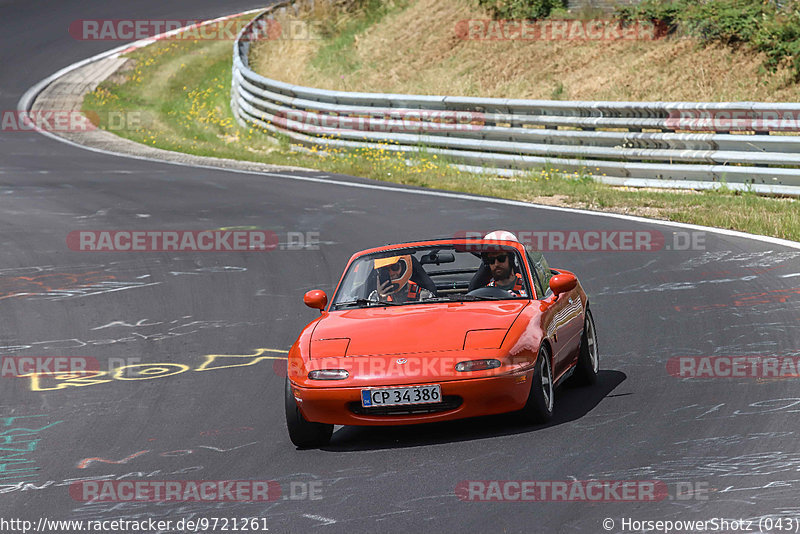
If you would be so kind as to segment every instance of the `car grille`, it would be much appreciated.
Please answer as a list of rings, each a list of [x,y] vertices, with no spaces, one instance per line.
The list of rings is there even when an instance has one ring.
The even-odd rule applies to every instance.
[[[427,414],[453,410],[457,408],[462,404],[463,400],[460,396],[444,396],[442,402],[418,405],[405,405],[365,408],[358,402],[353,402],[349,403],[349,409],[354,413],[358,415],[368,415],[372,416],[391,415],[410,415]]]

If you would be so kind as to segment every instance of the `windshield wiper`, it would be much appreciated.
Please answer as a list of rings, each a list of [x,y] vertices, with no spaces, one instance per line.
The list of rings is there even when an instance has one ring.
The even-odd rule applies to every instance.
[[[335,304],[337,308],[342,307],[348,307],[357,305],[362,306],[370,306],[374,305],[381,306],[398,306],[403,304],[401,303],[392,302],[384,301],[376,301],[363,298],[360,298],[355,300]]]

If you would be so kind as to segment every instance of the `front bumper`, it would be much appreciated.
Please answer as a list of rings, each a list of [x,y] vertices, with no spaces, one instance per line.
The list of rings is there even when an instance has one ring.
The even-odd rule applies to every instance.
[[[485,378],[477,378],[403,385],[399,387],[440,383],[443,402],[438,405],[406,405],[396,409],[378,408],[361,408],[361,387],[346,388],[322,387],[309,388],[292,384],[292,390],[301,412],[307,421],[343,425],[397,425],[427,423],[511,412],[523,408],[528,398],[533,371],[528,371]],[[411,413],[416,408],[420,408],[418,413]],[[400,411],[405,413],[391,413]]]

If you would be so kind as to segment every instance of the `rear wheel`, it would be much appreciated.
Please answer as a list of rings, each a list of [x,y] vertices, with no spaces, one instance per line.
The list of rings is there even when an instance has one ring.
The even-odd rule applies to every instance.
[[[590,311],[587,306],[585,317],[585,323],[583,333],[581,338],[580,351],[574,376],[575,383],[579,385],[591,385],[596,383],[599,369],[599,351],[597,341],[595,325]]]
[[[538,356],[528,399],[526,404],[521,412],[525,420],[532,423],[543,423],[548,421],[552,417],[554,404],[554,386],[552,376],[551,358],[549,349],[544,344],[540,349]]]
[[[333,425],[329,424],[309,422],[303,416],[298,407],[290,386],[290,382],[287,376],[285,383],[285,405],[286,419],[288,431],[292,443],[301,448],[307,448],[323,446],[329,444],[333,431]]]

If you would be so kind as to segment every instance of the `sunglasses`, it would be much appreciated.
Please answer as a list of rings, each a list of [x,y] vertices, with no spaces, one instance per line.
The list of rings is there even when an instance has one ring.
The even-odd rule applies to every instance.
[[[508,255],[504,254],[503,255],[499,255],[494,257],[490,257],[484,258],[483,262],[487,265],[491,265],[497,262],[501,263],[505,263],[508,258]]]

